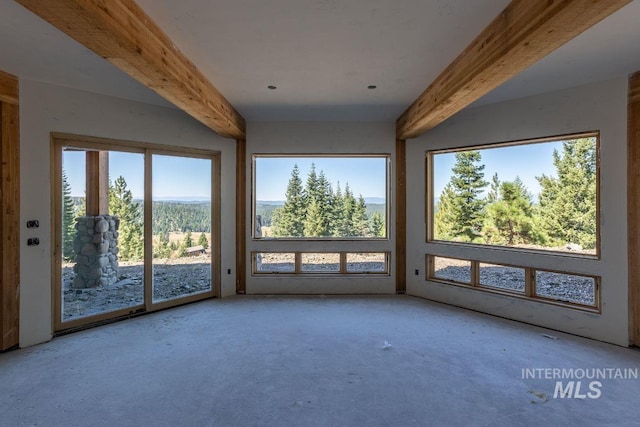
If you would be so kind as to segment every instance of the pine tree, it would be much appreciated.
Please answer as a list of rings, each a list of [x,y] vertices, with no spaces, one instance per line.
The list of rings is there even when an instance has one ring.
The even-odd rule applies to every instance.
[[[331,228],[333,221],[334,210],[333,206],[335,199],[331,185],[322,170],[318,177],[318,185],[317,200],[321,213],[321,224],[322,236],[331,236]]]
[[[208,240],[205,234],[203,233],[201,233],[198,239],[198,245],[202,246],[205,250],[209,248]]]
[[[73,241],[76,235],[75,224],[75,207],[74,202],[71,196],[71,187],[68,181],[68,177],[63,169],[62,176],[63,210],[62,218],[63,218],[62,230],[63,236],[63,251],[62,255],[65,260],[69,261],[73,259],[75,255],[73,248]]]
[[[488,184],[484,179],[484,165],[480,164],[481,156],[478,151],[466,151],[455,154],[456,162],[452,169],[453,175],[450,180],[453,197],[451,201],[451,211],[454,221],[451,225],[452,237],[471,242],[479,238],[484,221],[484,210],[486,201],[479,196]]]
[[[304,235],[304,220],[306,212],[306,208],[301,180],[299,174],[299,167],[295,164],[285,194],[286,198],[284,206],[274,212],[273,220],[274,233],[277,236],[292,237],[300,237]]]
[[[183,244],[185,248],[189,248],[193,246],[193,243],[192,234],[190,230],[186,232]]]
[[[484,179],[484,165],[478,164],[481,160],[481,154],[477,151],[466,151],[455,154],[456,162],[452,169],[453,175],[445,187],[435,208],[434,223],[434,238],[438,240],[449,240],[474,241],[480,236],[484,221],[484,209],[487,202],[479,196],[488,184]]]
[[[342,236],[341,229],[343,221],[343,217],[344,199],[339,180],[336,185],[336,190],[332,198],[331,222],[330,225],[330,234],[337,237]]]
[[[489,194],[488,192],[487,198],[487,202],[490,204],[496,202],[499,198],[500,185],[500,181],[497,173],[494,173],[491,184]]]
[[[305,207],[304,234],[305,237],[319,237],[331,235],[332,207],[332,191],[330,183],[326,178],[323,171],[320,171],[320,175],[316,174],[315,164],[312,164],[306,183],[304,194]]]
[[[383,215],[378,212],[374,212],[371,217],[371,226],[370,226],[373,236],[378,237],[385,237],[384,220]]]
[[[307,209],[304,224],[304,237],[318,237],[326,235],[326,231],[323,225],[323,212],[321,207],[318,201],[312,199],[311,203]]]
[[[354,226],[354,215],[356,207],[356,201],[352,193],[348,183],[345,186],[344,194],[339,205],[340,208],[338,212],[338,224],[336,236],[343,237],[348,237],[355,236],[356,232]]]
[[[360,237],[366,237],[370,236],[370,233],[368,217],[366,213],[366,205],[363,196],[359,194],[359,197],[354,208],[352,219],[353,227],[353,235]]]
[[[168,237],[166,233],[161,233],[154,239],[153,246],[153,258],[169,258],[171,254],[171,250]]]
[[[442,193],[435,207],[434,222],[434,240],[452,240],[455,236],[453,229],[456,219],[455,211],[453,206],[455,195],[451,181],[444,188]]]
[[[510,245],[536,243],[536,236],[533,217],[534,209],[532,202],[532,197],[518,176],[513,182],[506,181],[499,184],[499,194],[497,199],[487,207],[487,218],[484,232],[487,243],[502,244]],[[498,182],[497,175],[494,175],[494,183]]]
[[[175,256],[179,258],[185,257],[187,255],[186,248],[184,241],[178,245],[176,250],[175,252]]]
[[[562,155],[555,149],[553,155],[553,161],[558,177],[543,175],[537,178],[542,188],[539,198],[541,219],[541,225],[554,244],[563,245],[570,243],[578,244],[587,249],[595,249],[596,241],[596,151],[595,138],[582,138],[563,142]]]
[[[314,200],[318,200],[319,186],[318,181],[318,177],[316,173],[315,165],[316,164],[312,163],[307,178],[305,187],[303,191],[303,197],[305,201],[307,206]]]
[[[117,216],[120,220],[118,243],[119,251],[118,257],[122,260],[139,260],[144,258],[144,249],[142,219],[142,210],[140,204],[133,201],[132,193],[127,188],[126,180],[120,175],[112,186],[110,183],[109,194],[109,210],[111,215]]]

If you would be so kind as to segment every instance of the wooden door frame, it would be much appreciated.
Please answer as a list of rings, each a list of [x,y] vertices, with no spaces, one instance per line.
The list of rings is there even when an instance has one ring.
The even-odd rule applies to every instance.
[[[52,161],[51,176],[52,189],[51,193],[52,291],[52,322],[54,334],[64,331],[74,330],[116,319],[148,313],[212,297],[219,297],[221,293],[221,225],[220,216],[221,212],[220,193],[221,186],[220,155],[219,151],[182,147],[176,147],[133,141],[118,140],[60,133],[51,133],[51,157]],[[103,151],[116,151],[143,154],[145,158],[145,201],[149,202],[144,204],[144,233],[145,237],[144,288],[145,298],[143,304],[113,311],[65,321],[62,321],[61,270],[62,252],[62,149],[66,146]],[[151,187],[152,169],[151,157],[155,154],[207,159],[211,160],[211,208],[212,212],[211,227],[211,269],[211,291],[165,301],[153,302],[151,297],[152,265],[152,235],[151,231],[152,217]]]
[[[1,143],[0,158],[0,307],[0,351],[17,348],[19,344],[19,283],[20,261],[20,167],[19,126],[19,83],[16,77],[0,71],[0,139]]]
[[[396,204],[396,254],[396,293],[401,294],[406,293],[406,250],[407,222],[406,218],[407,214],[406,202],[407,204],[406,183],[406,140],[396,139],[396,168],[395,177],[396,183],[395,188],[396,196],[395,200]]]
[[[246,250],[247,230],[247,206],[246,199],[247,195],[246,186],[247,182],[246,178],[247,174],[246,165],[246,139],[240,139],[236,141],[236,294],[246,294],[246,272],[247,266],[246,262],[247,256]]]

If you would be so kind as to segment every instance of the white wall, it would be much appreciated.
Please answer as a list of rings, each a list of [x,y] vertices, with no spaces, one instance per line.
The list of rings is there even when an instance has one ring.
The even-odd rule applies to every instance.
[[[223,296],[235,294],[235,141],[222,138],[181,111],[25,80],[20,80],[21,181],[21,231],[20,344],[23,347],[49,340],[52,334],[51,227],[50,154],[50,132],[59,132],[213,150],[221,153],[222,242],[221,246],[222,258],[221,292]],[[36,219],[40,221],[40,228],[36,230],[26,230],[26,220]],[[25,246],[28,237],[40,237],[40,245],[36,247]],[[231,269],[232,275],[225,274]]]
[[[248,294],[281,293],[310,294],[371,293],[395,293],[395,240],[373,241],[284,241],[252,240],[250,232],[251,224],[251,212],[248,208],[247,217],[247,230],[246,289]],[[392,169],[395,162],[395,123],[349,122],[255,122],[248,125],[247,154],[248,176],[251,177],[252,154],[286,153],[293,154],[390,154],[392,161]],[[391,252],[390,264],[391,276],[368,275],[358,276],[301,275],[295,276],[277,275],[277,277],[265,276],[251,276],[251,251],[287,251],[342,251],[365,252],[387,251]],[[394,236],[395,210],[391,209],[389,221],[390,231],[389,235]],[[252,207],[251,192],[252,181],[248,178],[247,183],[247,206]],[[390,175],[390,187],[393,182],[394,169]],[[394,200],[392,190],[390,201]],[[302,176],[303,181],[307,178]]]
[[[628,346],[628,330],[626,194],[627,94],[627,79],[618,79],[498,104],[468,109],[416,139],[407,142],[407,191],[408,195],[407,270],[407,290],[410,294],[517,320],[621,345]],[[601,133],[601,166],[600,206],[601,260],[588,260],[550,254],[521,254],[494,248],[464,247],[425,242],[425,154],[427,150],[459,147],[580,132],[598,129]],[[596,314],[482,292],[455,286],[425,281],[425,253],[466,257],[479,260],[597,275],[602,277],[602,314]],[[420,269],[420,276],[414,276],[414,269]]]
[[[628,345],[627,263],[626,236],[626,78],[464,111],[419,138],[407,142],[407,290],[410,294],[622,345]],[[425,179],[424,160],[426,150],[514,140],[577,132],[601,130],[601,259],[596,261],[545,254],[532,254],[525,257],[497,249],[464,247],[453,250],[450,246],[425,242],[424,207]],[[48,340],[52,334],[50,191],[50,131],[216,150],[221,152],[222,178],[222,296],[235,294],[235,142],[219,137],[183,112],[21,79],[21,287],[20,344],[24,347]],[[602,314],[595,314],[430,282],[423,280],[426,253],[464,256],[489,262],[502,262],[602,276]],[[395,166],[395,123],[325,123],[321,122],[275,123],[253,122],[248,125],[247,172],[251,177],[251,155],[255,153],[345,154],[390,153]],[[251,240],[251,211],[247,212],[247,293],[395,293],[395,228],[394,191],[391,187],[390,240],[366,242],[287,242],[288,250],[349,251],[391,251],[390,276],[340,277],[251,277],[250,251],[282,250],[282,242]],[[40,219],[39,230],[26,230],[25,223],[30,219]],[[39,247],[26,247],[27,237],[40,237]],[[247,179],[247,207],[251,206],[251,179]],[[421,276],[412,275],[415,269],[420,269]],[[390,184],[395,172],[392,168]]]

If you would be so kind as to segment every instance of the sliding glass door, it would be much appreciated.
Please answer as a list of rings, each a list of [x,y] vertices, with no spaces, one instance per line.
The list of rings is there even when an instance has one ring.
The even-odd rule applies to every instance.
[[[60,330],[215,296],[218,282],[218,234],[217,230],[218,154],[201,150],[183,150],[179,152],[144,144],[66,136],[53,138],[56,163],[53,179],[54,255],[53,282],[55,329]]]
[[[168,155],[152,154],[152,177],[153,283],[152,300],[154,304],[209,292],[212,288],[211,238],[212,224],[212,170],[213,164],[211,159]]]

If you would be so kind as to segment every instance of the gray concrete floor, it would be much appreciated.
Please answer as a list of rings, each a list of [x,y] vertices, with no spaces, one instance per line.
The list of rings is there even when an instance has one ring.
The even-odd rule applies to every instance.
[[[49,343],[0,355],[0,426],[260,426],[407,426],[416,425],[469,426],[640,425],[640,379],[602,379],[599,399],[553,398],[556,379],[523,379],[522,369],[542,368],[640,368],[640,352],[405,296],[372,297],[244,297],[202,302],[61,337]],[[590,380],[583,380],[581,393],[587,393]]]

